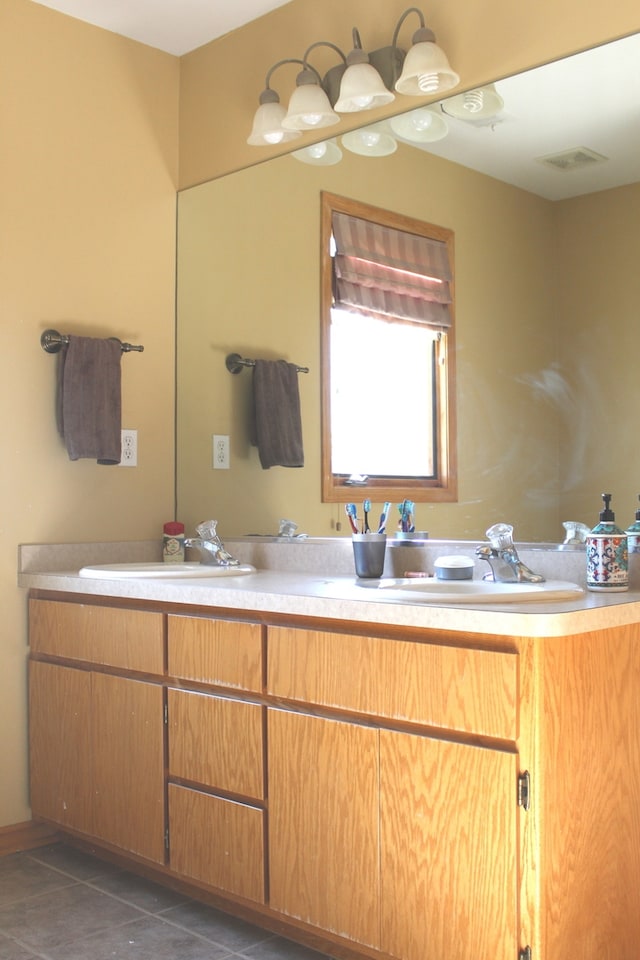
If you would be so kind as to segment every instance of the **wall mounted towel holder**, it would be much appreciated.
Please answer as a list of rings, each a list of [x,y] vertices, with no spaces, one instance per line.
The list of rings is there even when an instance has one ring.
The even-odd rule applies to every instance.
[[[226,357],[225,364],[228,371],[233,374],[239,374],[244,367],[254,367],[256,364],[256,360],[252,359],[242,358],[240,354],[236,353],[232,353]],[[299,373],[309,373],[309,368],[296,365],[296,371]]]
[[[40,342],[43,350],[48,353],[57,353],[61,350],[63,345],[69,343],[69,336],[60,334],[59,332],[53,329],[47,329],[41,334]],[[120,344],[122,352],[144,352],[144,346],[140,345],[134,345],[121,341],[115,337],[110,337],[109,339],[114,341]]]

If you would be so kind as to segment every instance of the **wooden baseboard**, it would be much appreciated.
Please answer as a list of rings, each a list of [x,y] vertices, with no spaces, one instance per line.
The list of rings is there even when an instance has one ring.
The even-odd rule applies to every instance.
[[[29,821],[0,828],[0,857],[10,854],[39,847],[57,841],[59,836],[56,830],[50,825],[33,821]]]

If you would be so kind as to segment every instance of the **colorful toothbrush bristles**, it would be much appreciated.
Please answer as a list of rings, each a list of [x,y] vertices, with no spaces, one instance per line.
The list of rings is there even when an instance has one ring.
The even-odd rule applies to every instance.
[[[386,501],[384,504],[382,512],[379,521],[378,534],[381,534],[385,533],[386,525],[389,512],[391,506],[391,502]]]
[[[350,525],[353,533],[356,534],[358,533],[357,517],[357,512],[355,503],[347,503],[345,506],[345,511],[349,520]]]
[[[365,499],[363,503],[363,512],[364,516],[363,527],[363,533],[370,533],[371,531],[368,518],[371,510],[371,499]]]

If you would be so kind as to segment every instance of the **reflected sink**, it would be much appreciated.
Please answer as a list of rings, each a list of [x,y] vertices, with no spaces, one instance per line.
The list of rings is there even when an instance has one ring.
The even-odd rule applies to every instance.
[[[139,578],[216,578],[251,574],[255,572],[255,567],[249,564],[242,564],[238,566],[218,566],[202,564],[198,562],[166,563],[161,562],[139,562],[135,563],[123,563],[101,564],[85,566],[78,572],[81,577],[104,579]]]
[[[585,591],[575,583],[557,580],[550,580],[540,583],[507,583],[479,580],[442,581],[434,578],[399,578],[366,582],[361,580],[358,585],[374,587],[386,597],[416,602],[448,603],[520,603],[546,601],[554,601],[579,598]]]

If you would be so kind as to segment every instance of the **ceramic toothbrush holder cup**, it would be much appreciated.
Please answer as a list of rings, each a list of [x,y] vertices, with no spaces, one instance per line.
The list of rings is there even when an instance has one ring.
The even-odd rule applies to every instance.
[[[387,539],[385,534],[353,534],[352,539],[356,574],[358,578],[380,578],[383,574]]]

